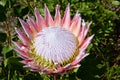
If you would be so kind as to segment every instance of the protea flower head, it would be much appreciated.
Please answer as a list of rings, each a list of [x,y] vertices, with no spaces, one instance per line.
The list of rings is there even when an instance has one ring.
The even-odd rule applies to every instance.
[[[29,67],[32,71],[41,72],[45,74],[51,74],[49,75],[58,74],[62,74],[71,70],[75,68],[80,66],[79,62],[89,54],[84,53],[86,49],[90,43],[90,42],[93,37],[93,35],[87,38],[86,37],[88,31],[90,26],[91,22],[88,24],[82,20],[79,13],[77,12],[73,18],[72,20],[70,17],[70,6],[68,5],[65,11],[64,16],[61,20],[60,9],[60,8],[57,4],[56,9],[56,11],[54,19],[52,17],[46,5],[45,6],[45,14],[44,18],[40,15],[39,10],[35,8],[34,12],[35,12],[36,21],[29,17],[28,18],[26,21],[26,22],[20,19],[19,20],[24,30],[24,32],[23,32],[19,29],[16,30],[17,33],[19,38],[22,41],[17,42],[13,42],[16,44],[17,48],[15,48],[15,49],[23,60],[21,61],[24,65],[25,63],[25,67]]]

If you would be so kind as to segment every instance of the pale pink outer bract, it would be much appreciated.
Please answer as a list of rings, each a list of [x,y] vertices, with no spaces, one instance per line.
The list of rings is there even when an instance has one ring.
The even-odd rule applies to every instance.
[[[86,48],[87,48],[91,41],[94,35],[90,36],[91,37],[86,38],[87,33],[92,22],[91,22],[88,24],[85,23],[83,19],[82,21],[79,13],[78,13],[74,16],[72,20],[71,21],[70,14],[70,6],[68,5],[65,11],[64,16],[61,20],[60,9],[60,8],[57,4],[56,9],[56,11],[55,16],[53,21],[53,19],[46,5],[45,6],[45,17],[43,18],[40,14],[38,10],[38,9],[35,8],[34,13],[35,11],[36,23],[32,18],[28,17],[27,22],[22,21],[24,20],[19,19],[20,22],[23,28],[25,33],[24,33],[19,29],[16,30],[16,31],[21,42],[12,42],[18,47],[13,49],[18,52],[20,57],[24,60],[21,61],[21,63],[25,64],[25,67],[27,67],[31,68],[32,71],[41,72],[45,74],[51,74],[49,75],[58,74],[62,74],[71,70],[75,68],[80,66],[80,64],[81,60],[85,58],[88,54],[85,53]],[[79,51],[79,53],[73,61],[64,66],[60,66],[58,63],[54,63],[56,66],[56,70],[52,69],[44,69],[43,67],[36,65],[34,61],[30,55],[29,54],[31,53],[29,53],[31,49],[30,48],[32,41],[40,31],[49,27],[52,27],[50,26],[55,26],[62,27],[74,34],[76,38],[77,38],[79,42],[79,47],[78,45]]]

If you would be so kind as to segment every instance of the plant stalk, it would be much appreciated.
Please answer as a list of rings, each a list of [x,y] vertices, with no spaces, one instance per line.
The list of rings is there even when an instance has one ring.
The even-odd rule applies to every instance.
[[[54,80],[57,80],[57,75],[53,75]]]

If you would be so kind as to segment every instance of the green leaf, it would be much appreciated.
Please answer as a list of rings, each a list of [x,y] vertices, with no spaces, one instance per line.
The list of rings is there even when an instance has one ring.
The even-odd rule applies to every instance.
[[[103,64],[99,64],[98,63],[97,68],[101,69],[104,65]]]
[[[7,63],[11,65],[15,68],[13,69],[18,69],[20,67],[23,68],[21,63],[19,62],[21,59],[17,57],[10,57],[6,60],[9,62]],[[18,67],[16,67],[17,65]]]
[[[120,2],[118,1],[112,1],[112,4],[116,6],[120,5]]]
[[[79,68],[75,68],[73,71],[73,72],[77,72]]]
[[[3,49],[2,53],[5,54],[11,51],[12,50],[11,46],[5,46]]]
[[[25,16],[29,11],[29,9],[30,8],[27,7],[23,8],[21,12],[21,16]]]
[[[5,33],[0,33],[0,43],[3,42],[5,42],[7,38],[7,34]]]
[[[0,5],[5,6],[7,1],[8,0],[1,0],[0,3]]]
[[[0,55],[1,57],[1,53],[3,48],[3,47],[0,43]]]
[[[1,4],[0,6],[0,22],[2,22],[6,20],[5,9]]]

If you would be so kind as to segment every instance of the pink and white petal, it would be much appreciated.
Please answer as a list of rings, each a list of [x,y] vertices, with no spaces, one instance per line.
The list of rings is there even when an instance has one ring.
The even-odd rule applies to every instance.
[[[25,58],[29,58],[28,53],[26,53],[26,52],[16,48],[13,49],[21,55],[19,56],[21,56]]]
[[[82,32],[84,34],[83,39],[86,37],[87,33],[92,22],[92,20],[89,24],[85,24],[87,23],[83,20],[82,21],[82,27],[80,32]]]
[[[77,24],[78,17],[76,13],[76,17],[75,15],[72,21],[71,20],[70,29],[68,30],[73,31],[75,27],[76,22]]]
[[[72,66],[65,70],[69,70],[67,71],[74,69],[75,68],[79,68],[81,66],[78,62],[78,64]]]
[[[54,74],[54,70],[52,69],[48,69],[50,70],[40,70],[44,73],[42,74],[46,74],[53,75]]]
[[[29,38],[20,31],[20,29],[16,29],[16,31],[20,40],[25,44],[28,45],[30,44],[30,42]]]
[[[78,65],[76,64],[80,64],[78,63],[87,56],[90,54],[87,54],[82,50],[81,49],[79,50],[80,52],[76,58],[71,64],[73,66]]]
[[[63,68],[66,69],[70,68],[72,65],[70,64],[65,65]]]
[[[81,33],[83,33],[83,35],[86,27],[86,24],[84,20],[82,18],[81,23],[81,27],[82,25],[80,32]],[[84,35],[83,36],[84,38]]]
[[[85,40],[84,41],[81,46],[80,49],[85,50],[87,48],[94,36],[95,35],[93,35],[89,37]]]
[[[16,42],[12,41],[13,45],[14,44],[20,49],[23,47],[27,48],[26,47],[28,46],[22,43],[18,42]]]
[[[70,17],[70,6],[69,3],[65,11],[64,16],[62,20],[62,27],[63,27],[68,30],[69,30],[70,26],[70,20],[71,22]]]
[[[72,67],[74,68],[78,68],[82,65],[78,64],[74,66]]]
[[[84,32],[82,32],[84,31],[80,32],[79,37],[78,35],[79,46],[80,47],[84,40]]]
[[[55,62],[55,63],[57,70],[53,72],[56,74],[63,72],[64,69],[59,63]]]
[[[57,65],[56,66],[57,70],[61,70],[59,71],[63,70],[63,66],[62,68],[59,64]]]
[[[28,17],[27,22],[29,24],[30,28],[35,36],[36,33],[37,35],[37,29],[38,25],[36,24],[32,18]]]
[[[38,32],[42,29],[41,28],[43,29],[47,27],[47,25],[45,21],[41,15],[40,14],[38,9],[36,7],[34,11],[35,12],[36,22],[37,24],[36,29]]]
[[[71,25],[78,17],[79,15],[80,17],[80,13],[77,12],[73,18],[71,22]]]
[[[86,25],[84,32],[84,36],[85,38],[87,34],[91,24],[92,24],[92,20],[90,23]]]
[[[26,59],[18,62],[25,64],[26,64],[32,61],[32,59]]]
[[[60,10],[60,6],[58,4],[56,7],[56,11],[54,21],[54,25],[57,26],[61,26],[61,19]]]
[[[86,23],[83,18],[82,23],[82,24],[83,29],[86,25]]]
[[[47,26],[54,26],[54,22],[52,17],[50,13],[48,8],[47,7],[45,3],[45,19]]]
[[[39,71],[40,71],[41,68],[37,67],[34,62],[35,61],[30,61],[27,63],[26,64],[24,67],[29,67],[27,68],[35,69]]]
[[[86,24],[84,20],[82,20],[82,26],[80,30],[80,32],[78,37],[79,43],[79,48],[81,46],[85,38],[86,34],[85,32],[86,28]],[[87,32],[87,31],[86,30],[86,32]]]
[[[24,66],[22,67],[28,68],[35,69],[36,67],[28,63]]]
[[[28,59],[27,58],[19,54],[18,53],[18,57],[19,57],[24,60],[24,59]]]
[[[25,66],[27,67],[27,66],[32,69],[30,70],[36,72],[41,72],[45,69],[39,66],[35,66],[37,65],[33,62],[30,63],[27,63],[29,64]]]
[[[71,30],[75,36],[78,37],[78,36],[80,32],[81,26],[80,28],[81,21],[81,17],[79,15],[77,19],[76,17],[76,20],[73,21],[70,28],[70,32]]]
[[[26,34],[29,38],[32,38],[33,37],[33,33],[28,24],[21,19],[19,17],[19,20]]]
[[[57,69],[57,70],[53,72],[56,74],[63,74],[65,71],[65,69],[63,68],[59,69]]]
[[[80,16],[76,25],[76,28],[73,33],[78,37],[80,32],[81,26],[80,27],[81,23],[81,18]]]

